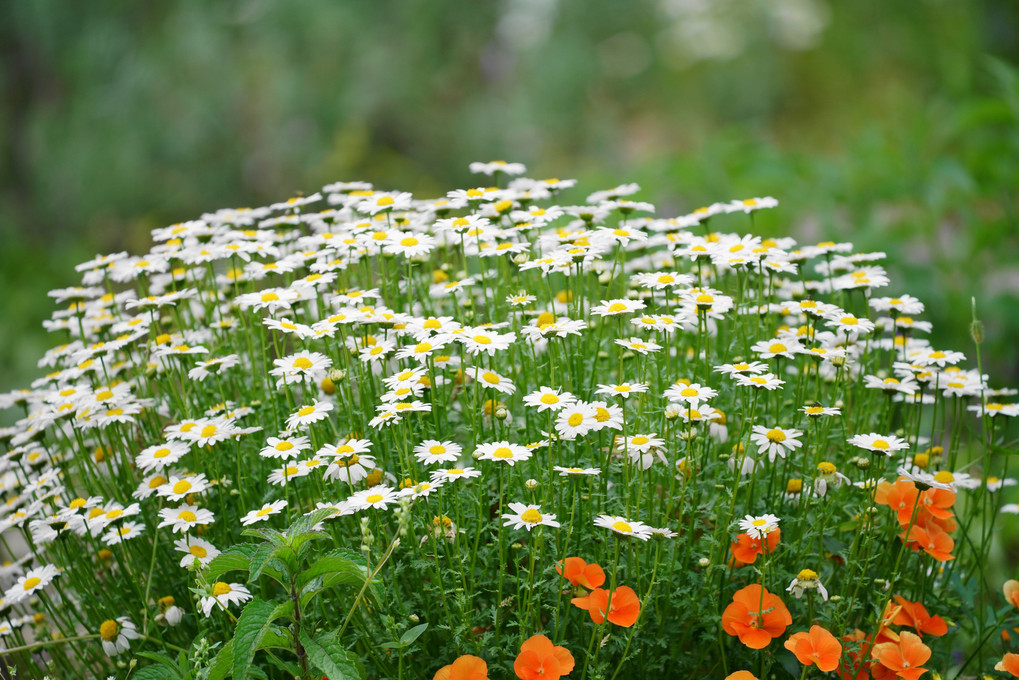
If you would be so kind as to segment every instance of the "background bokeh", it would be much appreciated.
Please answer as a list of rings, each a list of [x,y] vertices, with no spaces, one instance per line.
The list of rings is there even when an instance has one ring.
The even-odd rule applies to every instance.
[[[783,203],[757,223],[768,234],[790,233],[803,241],[852,240],[862,249],[888,251],[894,293],[911,292],[927,302],[937,344],[973,353],[967,332],[973,295],[987,328],[986,357],[996,385],[1019,383],[1019,198],[1019,11],[1013,0],[853,0],[401,0],[244,0],[155,2],[0,2],[0,392],[24,385],[39,373],[34,362],[52,343],[39,326],[52,308],[45,291],[77,283],[72,266],[100,252],[148,249],[148,230],[225,206],[260,205],[337,180],[364,180],[429,196],[472,184],[468,162],[500,158],[528,163],[535,177],[577,177],[583,181],[574,198],[627,181],[638,181],[664,216],[718,200],[773,194]]]

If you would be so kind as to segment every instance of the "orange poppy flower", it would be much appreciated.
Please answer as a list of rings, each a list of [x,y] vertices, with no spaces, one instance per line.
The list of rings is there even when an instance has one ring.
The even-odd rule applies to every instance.
[[[477,656],[469,655],[463,655],[456,659],[453,664],[443,667],[434,675],[433,680],[488,680],[487,671],[487,665],[485,661]]]
[[[514,670],[518,678],[522,680],[557,680],[561,677],[567,675],[573,670],[575,663],[572,655],[564,646],[554,646],[550,640],[545,635],[534,635],[521,645],[521,650],[514,663]]]
[[[939,616],[931,616],[923,604],[916,602],[911,602],[900,596],[894,596],[895,605],[889,603],[885,613],[885,625],[904,625],[914,628],[921,636],[925,633],[939,637],[945,635],[948,631],[947,623]]]
[[[780,540],[781,533],[780,529],[775,529],[767,535],[766,547],[759,537],[754,536],[744,533],[739,535],[736,541],[731,546],[731,550],[734,557],[738,562],[745,564],[753,564],[759,554],[773,553]]]
[[[770,593],[759,584],[752,584],[734,593],[732,604],[727,606],[722,616],[722,625],[727,634],[738,637],[743,644],[752,649],[762,649],[768,645],[772,639],[781,636],[792,622],[791,614],[778,596]]]
[[[828,631],[822,627],[815,625],[807,632],[799,632],[789,637],[784,644],[785,648],[793,652],[800,663],[806,665],[816,664],[821,671],[829,672],[838,668],[842,652],[842,646],[836,638]]]
[[[758,678],[748,671],[742,670],[730,674],[726,676],[725,680],[758,680]]]
[[[886,481],[880,482],[875,491],[875,502],[880,505],[886,505],[896,512],[900,525],[904,527],[908,525],[917,501],[918,490],[913,483],[903,478],[893,484]]]
[[[1013,580],[1009,580],[1004,583],[1003,590],[1005,600],[1019,609],[1019,581]]]
[[[951,552],[954,547],[954,541],[947,533],[935,525],[924,527],[914,525],[910,530],[908,536],[903,540],[914,545],[914,549],[921,549],[938,561],[942,562],[955,559]]]
[[[932,515],[941,519],[953,518],[954,514],[951,510],[956,500],[956,495],[954,491],[943,489],[931,488],[921,492],[920,503],[920,507]]]
[[[871,656],[880,664],[903,680],[915,680],[928,670],[921,666],[931,657],[931,651],[922,641],[920,637],[907,631],[902,631],[897,642],[887,642],[874,645]]]
[[[641,604],[637,594],[630,588],[626,586],[620,586],[613,592],[610,600],[608,591],[600,588],[594,590],[585,597],[574,598],[570,601],[576,606],[588,611],[594,623],[601,624],[605,619],[605,613],[608,608],[607,618],[610,622],[623,627],[630,627],[636,622],[640,614]]]
[[[582,586],[588,590],[592,590],[603,585],[605,581],[605,575],[602,567],[595,563],[588,563],[580,557],[568,557],[560,564],[556,565],[556,571],[569,580],[573,586]]]
[[[1006,653],[1002,659],[994,666],[995,670],[1007,672],[1014,677],[1019,677],[1019,654],[1011,653]]]

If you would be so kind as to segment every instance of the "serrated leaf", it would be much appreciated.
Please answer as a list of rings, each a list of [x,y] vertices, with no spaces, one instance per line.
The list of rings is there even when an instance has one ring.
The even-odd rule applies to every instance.
[[[400,639],[400,644],[404,647],[411,645],[427,629],[429,624],[427,622],[418,625],[404,632]]]
[[[241,570],[247,571],[250,566],[251,558],[258,546],[254,544],[239,544],[230,547],[215,558],[205,567],[205,577],[210,582],[215,582],[223,574],[230,571]]]
[[[163,665],[151,665],[137,670],[132,676],[135,680],[164,680],[179,679],[180,677],[174,669]]]
[[[267,543],[262,545],[257,549],[252,557],[248,581],[253,582],[264,573],[272,578],[285,587],[289,587],[288,580],[284,578],[284,571],[291,566],[275,558],[282,551],[293,553],[288,546],[277,547]]]
[[[222,680],[229,675],[233,666],[234,655],[233,652],[233,640],[227,642],[216,656],[209,670],[206,680]]]
[[[335,635],[329,631],[313,640],[305,631],[301,631],[300,640],[310,661],[331,680],[356,680],[361,677],[357,667],[350,660],[345,649],[339,643]]]
[[[298,576],[297,582],[299,588],[303,588],[306,584],[316,578],[334,574],[342,575],[349,579],[350,583],[362,584],[367,577],[367,569],[360,560],[360,556],[355,552],[344,549],[339,549],[330,552],[317,559],[312,565]],[[339,585],[343,579],[330,583],[330,585]]]
[[[259,527],[257,528],[249,528],[242,531],[242,535],[256,538],[260,538],[278,547],[288,545],[288,542],[282,533],[267,527]]]
[[[277,618],[293,610],[294,604],[292,600],[279,604],[256,597],[246,605],[239,618],[235,629],[233,641],[233,673],[235,680],[245,680],[247,677],[262,638],[273,621]]]

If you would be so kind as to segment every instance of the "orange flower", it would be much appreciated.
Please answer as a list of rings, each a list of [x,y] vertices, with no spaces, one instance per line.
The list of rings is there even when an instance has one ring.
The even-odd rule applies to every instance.
[[[1019,654],[1011,653],[1006,653],[999,663],[997,663],[994,668],[999,671],[1006,671],[1014,677],[1019,677]]]
[[[443,667],[434,675],[433,680],[488,680],[487,671],[487,665],[485,661],[477,656],[469,655],[463,655],[456,659],[453,664]]]
[[[556,567],[557,572],[569,580],[573,586],[582,586],[588,590],[592,590],[603,585],[605,581],[605,575],[603,569],[596,563],[587,564],[581,557],[567,557],[561,567],[558,563]]]
[[[748,671],[740,670],[726,676],[725,680],[759,680],[753,674]]]
[[[608,608],[607,618],[610,622],[623,627],[630,627],[636,622],[640,614],[641,606],[640,600],[634,591],[626,586],[620,586],[613,592],[610,600],[608,591],[600,588],[594,590],[585,597],[574,598],[570,601],[576,606],[588,611],[593,621],[597,624],[601,624],[605,619],[605,613]]]
[[[907,631],[902,631],[897,642],[887,642],[874,645],[871,656],[880,664],[903,680],[916,680],[928,670],[921,667],[931,656],[931,651],[922,641],[920,637]]]
[[[912,482],[902,478],[893,484],[886,481],[881,481],[875,491],[875,502],[880,505],[886,505],[896,512],[898,521],[902,527],[908,526],[914,507],[917,503],[918,490]]]
[[[739,637],[740,641],[748,647],[754,649],[762,649],[768,645],[772,639],[781,636],[792,622],[791,614],[778,596],[770,593],[758,584],[752,584],[734,593],[733,601],[724,611],[722,617],[723,628],[727,634]]]
[[[838,640],[828,631],[820,626],[814,625],[809,632],[799,632],[789,637],[784,644],[785,648],[794,653],[800,663],[806,665],[816,664],[821,671],[829,672],[838,668],[842,652],[842,647]]]
[[[780,540],[781,533],[780,529],[775,529],[767,535],[766,550],[759,537],[754,536],[744,533],[739,535],[736,542],[731,545],[731,550],[736,560],[744,564],[751,564],[755,562],[757,556],[766,552],[769,554],[773,552],[777,546]]]
[[[947,623],[939,616],[931,616],[924,606],[918,602],[911,602],[900,596],[894,596],[897,606],[890,603],[886,609],[884,620],[886,625],[905,625],[913,628],[920,634],[926,633],[938,637],[945,635],[948,630]]]
[[[938,526],[933,524],[925,527],[915,525],[910,529],[908,537],[904,540],[909,543],[915,543],[914,548],[921,549],[938,561],[942,562],[955,559],[951,552],[955,546],[952,538]]]
[[[574,669],[574,659],[571,653],[563,646],[553,646],[552,642],[544,635],[534,635],[521,645],[521,650],[514,663],[514,670],[518,678],[522,680],[557,680],[561,677],[569,674]]]
[[[1013,580],[1009,580],[1004,583],[1003,590],[1006,601],[1019,609],[1019,581]]]
[[[956,495],[954,491],[943,489],[931,488],[921,492],[920,503],[920,507],[927,512],[940,519],[947,519],[953,517],[954,513],[950,510],[954,505],[956,499]]]

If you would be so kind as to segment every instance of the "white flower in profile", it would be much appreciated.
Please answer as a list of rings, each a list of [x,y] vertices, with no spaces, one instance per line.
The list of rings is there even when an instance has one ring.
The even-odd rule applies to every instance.
[[[271,516],[279,513],[288,505],[287,501],[282,499],[270,503],[264,504],[260,509],[251,511],[241,518],[241,523],[244,527],[255,523],[267,520]]]
[[[214,608],[226,609],[232,604],[241,604],[251,599],[252,595],[244,585],[236,583],[229,583],[218,581],[212,585],[210,595],[202,598],[199,606],[206,617],[210,616]]]
[[[104,652],[111,657],[116,656],[128,650],[130,645],[129,641],[140,637],[134,624],[126,617],[118,617],[117,619],[106,620],[100,625],[99,632]]]
[[[649,526],[641,522],[633,520],[629,520],[621,516],[605,515],[601,515],[594,520],[594,525],[599,527],[606,528],[619,535],[629,537],[634,537],[644,541],[648,540],[651,536],[652,532]]]

